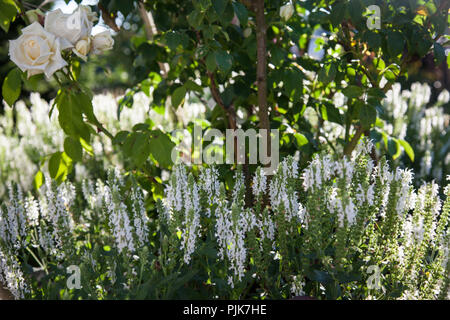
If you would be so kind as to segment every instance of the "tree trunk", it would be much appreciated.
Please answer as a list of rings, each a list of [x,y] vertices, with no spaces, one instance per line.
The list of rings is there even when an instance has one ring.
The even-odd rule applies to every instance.
[[[269,116],[267,98],[267,28],[265,20],[264,7],[264,0],[253,0],[253,6],[256,16],[256,28],[257,50],[257,80],[258,94],[259,116],[260,124],[259,122],[260,129],[264,129],[268,130],[267,140],[267,144],[268,155],[270,156],[271,145],[270,128]]]

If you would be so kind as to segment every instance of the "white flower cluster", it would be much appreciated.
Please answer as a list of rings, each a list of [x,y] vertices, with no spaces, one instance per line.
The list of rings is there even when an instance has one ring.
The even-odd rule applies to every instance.
[[[24,72],[28,72],[28,77],[42,73],[49,79],[56,71],[68,66],[67,61],[63,58],[62,54],[64,50],[70,50],[77,56],[84,60],[91,51],[95,54],[100,53],[113,47],[114,42],[109,31],[106,31],[93,36],[91,34],[94,22],[98,20],[96,13],[92,12],[89,6],[80,5],[72,14],[65,14],[59,9],[47,13],[45,17],[44,27],[39,22],[39,20],[22,29],[22,34],[18,39],[10,41],[9,54],[12,61]]]
[[[262,168],[258,168],[253,178],[252,190],[254,197],[255,195],[258,199],[259,198],[265,195],[267,186],[267,178]]]
[[[201,189],[206,193],[207,197],[207,201],[210,207],[206,209],[206,215],[211,218],[211,206],[215,205],[214,200],[219,197],[220,191],[219,174],[217,168],[212,168],[206,168],[201,171],[199,179],[199,184]]]
[[[142,247],[146,245],[148,241],[148,235],[149,231],[148,228],[148,224],[149,220],[147,216],[145,207],[144,198],[142,190],[138,186],[132,191],[131,198],[132,202],[133,222],[137,239],[138,247]]]
[[[304,290],[305,283],[300,276],[292,276],[291,289],[291,293],[295,296],[304,296],[305,294]]]
[[[277,174],[273,176],[270,182],[269,189],[270,202],[274,211],[279,214],[284,214],[285,219],[289,222],[296,220],[302,220],[304,217],[304,209],[298,200],[298,195],[295,189],[295,185],[292,185],[292,181],[295,181],[298,177],[298,165],[293,157],[286,157],[279,165]]]
[[[29,292],[28,286],[24,278],[19,264],[14,255],[5,254],[0,247],[0,286],[4,284],[11,294],[13,295],[15,299],[22,299],[26,296],[24,295]]]
[[[109,171],[107,185],[103,197],[106,210],[109,220],[109,225],[112,231],[119,253],[126,249],[128,253],[133,253],[135,250],[135,246],[132,227],[128,214],[127,208],[122,199],[122,195],[123,181],[117,168]]]
[[[401,90],[401,84],[395,83],[386,95],[387,97],[382,101],[383,107],[386,112],[387,119],[384,124],[386,133],[400,139],[404,139],[408,133],[408,142],[413,145],[416,156],[420,161],[419,170],[416,171],[416,175],[421,178],[430,176],[439,181],[443,181],[444,168],[450,164],[450,154],[441,154],[440,151],[445,143],[445,138],[448,133],[450,118],[449,114],[445,112],[445,105],[449,103],[450,99],[450,95],[448,91],[444,89],[439,95],[435,104],[430,105],[431,95],[431,87],[427,84],[413,83],[410,90]]]
[[[200,232],[200,200],[199,187],[190,174],[189,178],[186,174],[186,169],[181,165],[175,167],[172,177],[171,182],[165,191],[164,210],[165,219],[168,225],[173,227],[173,230],[177,230],[181,233],[180,237],[181,241],[180,249],[184,251],[184,262],[189,265],[192,253],[195,251],[196,242]],[[202,178],[206,179],[206,175]]]

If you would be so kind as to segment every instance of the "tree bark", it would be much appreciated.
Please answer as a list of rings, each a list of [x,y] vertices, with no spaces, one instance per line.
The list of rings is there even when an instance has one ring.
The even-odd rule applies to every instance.
[[[267,143],[268,156],[270,156],[271,145],[270,128],[269,115],[267,97],[267,29],[264,11],[264,0],[253,0],[253,9],[255,10],[256,20],[257,57],[257,80],[258,94],[259,116],[260,124],[259,122],[260,129],[264,129],[268,130]]]

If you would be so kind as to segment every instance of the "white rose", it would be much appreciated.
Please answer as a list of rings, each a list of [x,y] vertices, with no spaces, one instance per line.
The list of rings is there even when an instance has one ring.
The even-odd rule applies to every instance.
[[[294,12],[294,5],[293,7],[292,3],[289,3],[285,5],[283,5],[280,9],[280,16],[286,21],[288,21],[290,19]]]
[[[92,11],[91,7],[89,6],[84,5],[80,5],[79,8],[83,11],[84,11],[88,19],[92,22],[96,22],[98,20],[97,13]]]
[[[93,37],[92,42],[93,52],[94,54],[98,54],[104,52],[104,51],[112,49],[113,45],[114,45],[114,41],[109,31],[104,31],[94,36]]]
[[[21,30],[22,34],[17,40],[10,40],[9,54],[12,61],[24,72],[28,72],[28,77],[37,74],[44,73],[48,79],[53,75],[54,72],[68,65],[61,55],[61,45],[58,38],[45,30],[38,22],[35,22]]]
[[[89,14],[87,9],[84,9],[81,5],[71,14],[65,14],[59,9],[47,13],[45,20],[45,30],[65,39],[74,46],[80,40],[90,36],[93,26],[92,18]]]
[[[75,46],[72,50],[76,55],[86,61],[87,60],[87,56],[90,50],[91,46],[91,38],[90,40],[89,36],[78,41]]]

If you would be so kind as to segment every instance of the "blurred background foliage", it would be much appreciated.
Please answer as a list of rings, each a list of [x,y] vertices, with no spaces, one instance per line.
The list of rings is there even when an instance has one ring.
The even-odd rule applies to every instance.
[[[407,128],[408,135],[401,135],[404,124],[395,124],[393,113],[397,102],[381,102],[391,85],[398,83],[402,90],[412,90],[413,83],[420,82],[429,88],[425,103],[418,106],[405,98],[411,113],[421,113],[421,118],[425,117],[425,109],[436,107],[442,109],[444,127],[434,133],[433,148],[440,149],[439,161],[443,177],[448,171],[448,115],[450,111],[448,102],[438,104],[440,94],[450,88],[448,61],[448,2],[439,0],[390,1],[378,0],[320,0],[295,1],[297,13],[287,21],[280,20],[279,9],[285,2],[280,0],[266,0],[268,68],[268,103],[271,108],[270,127],[281,130],[280,158],[301,151],[301,166],[305,166],[314,154],[322,149],[330,148],[331,152],[341,151],[349,145],[355,130],[365,126],[364,134],[376,141],[378,156],[386,154],[388,159],[404,166],[417,166],[420,171],[421,151],[417,149],[418,161],[412,162],[417,147],[417,128]],[[257,109],[255,15],[238,1],[178,1],[174,0],[154,1],[118,1],[114,0],[86,1],[46,1],[30,0],[21,2],[25,9],[33,9],[40,5],[43,11],[62,7],[69,12],[79,3],[91,5],[101,18],[100,26],[113,29],[115,44],[114,49],[103,55],[90,57],[88,62],[79,61],[82,70],[80,81],[95,93],[111,92],[115,97],[123,97],[110,113],[118,115],[125,107],[133,108],[135,94],[141,91],[150,97],[147,108],[156,114],[171,118],[176,124],[165,127],[165,132],[176,127],[185,127],[192,133],[193,123],[199,120],[203,128],[215,128],[222,130],[231,127],[225,112],[211,96],[211,72],[215,78],[223,105],[235,109],[237,126],[245,129],[258,127],[260,121]],[[55,97],[58,88],[55,82],[42,81],[42,74],[24,80],[25,84],[20,97],[27,107],[31,107],[30,92],[38,92],[43,99],[49,101]],[[143,175],[141,182],[160,177],[163,167],[151,157],[143,164],[135,159],[131,151],[129,159],[124,159],[125,169]],[[18,37],[23,21],[18,18],[12,22],[8,34],[1,30],[0,73],[2,80],[14,64],[9,61],[7,41]],[[387,26],[378,31],[367,30],[363,7],[377,3],[383,10],[383,21]],[[383,57],[389,84],[363,104],[359,97],[375,83],[376,87],[382,82],[381,68],[375,62],[377,56]],[[201,118],[184,123],[189,117],[176,115],[177,109],[181,107],[187,93],[189,98],[184,106],[188,113],[191,104],[200,103],[205,107]],[[141,4],[152,14],[158,34],[150,38],[138,10]],[[117,132],[114,148],[121,149],[136,135],[134,128],[121,128],[133,134]],[[150,129],[163,127],[149,117],[142,122],[150,125]],[[159,180],[147,184],[147,189],[162,188]],[[171,68],[164,79],[161,63],[167,63]],[[413,123],[412,116],[403,117],[403,122]],[[339,96],[344,100],[339,106],[335,102]],[[232,173],[223,168],[231,182]],[[370,72],[375,79],[369,79],[364,72]],[[370,110],[370,114],[364,115],[361,110]],[[432,179],[436,177],[431,174],[423,178]],[[250,35],[244,36],[246,29],[250,29]],[[2,103],[0,113],[6,112]],[[11,116],[16,119],[14,107]],[[165,148],[160,154],[169,152]]]

